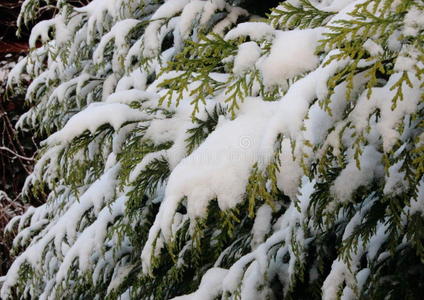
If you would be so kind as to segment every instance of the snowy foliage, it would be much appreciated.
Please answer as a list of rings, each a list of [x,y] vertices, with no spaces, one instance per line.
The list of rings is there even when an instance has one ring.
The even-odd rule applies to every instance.
[[[0,279],[2,299],[28,298],[123,299],[301,299],[399,299],[399,294],[414,298],[423,290],[424,228],[424,95],[424,5],[420,0],[291,0],[274,7],[266,19],[251,14],[243,6],[246,1],[202,0],[95,0],[83,8],[74,8],[63,0],[57,2],[57,14],[50,20],[40,22],[32,31],[30,44],[43,43],[17,64],[8,79],[9,88],[27,88],[26,101],[32,108],[21,118],[18,126],[36,128],[40,135],[50,135],[43,143],[34,172],[28,177],[23,193],[34,195],[48,192],[48,203],[11,220],[9,229],[19,229],[14,244],[17,256],[7,275]],[[26,0],[19,21],[29,22],[40,1]],[[33,79],[28,87],[20,85],[22,75]]]

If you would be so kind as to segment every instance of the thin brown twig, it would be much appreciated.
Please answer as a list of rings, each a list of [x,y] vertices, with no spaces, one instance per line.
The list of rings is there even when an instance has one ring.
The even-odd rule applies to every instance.
[[[14,155],[14,156],[19,158],[22,159],[30,161],[35,161],[34,157],[27,157],[20,155],[17,153],[6,147],[2,146],[0,146],[0,150],[6,151]]]

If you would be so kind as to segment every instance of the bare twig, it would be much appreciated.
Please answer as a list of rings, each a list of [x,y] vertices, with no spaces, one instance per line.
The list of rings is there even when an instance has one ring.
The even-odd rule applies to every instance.
[[[6,147],[2,146],[0,146],[0,150],[6,151],[12,154],[16,157],[26,160],[30,161],[34,161],[35,160],[34,157],[27,157],[20,155],[17,153]]]

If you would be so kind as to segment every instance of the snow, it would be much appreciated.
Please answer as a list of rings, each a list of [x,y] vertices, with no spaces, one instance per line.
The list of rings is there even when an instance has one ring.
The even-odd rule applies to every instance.
[[[366,282],[371,272],[372,271],[368,268],[364,268],[357,273],[356,278],[358,282],[358,286],[361,290],[362,288]]]
[[[123,91],[127,90],[132,88],[137,89],[142,91],[146,89],[147,78],[147,74],[140,69],[136,69],[128,75],[127,76],[123,76],[118,82],[116,86],[116,92]]]
[[[389,236],[389,231],[388,224],[382,224],[380,221],[377,225],[376,234],[372,236],[368,244],[367,255],[367,259],[371,261],[374,261],[377,257],[377,255],[380,249],[384,242],[386,242]]]
[[[185,6],[183,11],[181,15],[181,19],[178,25],[179,33],[182,39],[182,40],[186,40],[189,36],[191,32],[193,24],[194,23],[195,25],[196,21],[195,20],[201,15],[207,2],[198,0],[193,0]]]
[[[102,38],[98,46],[93,54],[93,59],[94,63],[98,64],[103,62],[104,58],[104,52],[106,47],[110,41],[114,40],[115,46],[117,50],[114,54],[112,62],[112,67],[114,71],[120,71],[121,65],[119,59],[120,57],[124,57],[127,53],[129,49],[126,39],[131,30],[141,22],[139,20],[131,19],[126,19],[115,24],[112,28],[109,33],[105,34]]]
[[[144,90],[132,89],[125,89],[120,91],[119,91],[112,94],[108,96],[105,102],[108,103],[115,103],[130,104],[133,102],[140,102],[148,100],[156,100],[158,99],[158,95],[148,92]]]
[[[79,8],[75,8],[75,11],[86,14],[88,17],[87,26],[88,30],[87,33],[86,40],[88,44],[92,44],[95,38],[96,33],[103,34],[104,25],[104,21],[107,16],[110,15],[115,18],[116,14],[115,5],[115,0],[95,0],[84,6]]]
[[[247,42],[239,45],[237,54],[234,60],[233,74],[240,75],[252,68],[261,55],[261,51],[259,46],[254,42]]]
[[[202,278],[200,285],[197,291],[190,294],[173,298],[173,300],[195,300],[199,299],[210,300],[216,299],[217,296],[219,296],[222,290],[222,284],[223,280],[228,272],[229,271],[221,268],[210,268],[205,274]]]
[[[332,62],[324,67],[319,67],[294,83],[290,87],[278,103],[278,110],[270,121],[265,133],[263,145],[264,149],[271,146],[279,133],[283,133],[289,138],[293,140],[297,139],[302,133],[301,128],[310,104],[319,95],[324,93],[321,90],[323,82],[327,82],[330,77],[340,68],[340,64]],[[284,118],[279,117],[284,115]],[[268,152],[269,150],[262,150]]]
[[[368,119],[371,114],[377,108],[379,108],[381,117],[377,124],[377,128],[383,140],[383,147],[385,152],[389,152],[399,138],[399,133],[395,129],[396,124],[398,124],[406,114],[409,114],[416,110],[420,97],[419,84],[415,76],[409,73],[408,75],[412,84],[412,88],[404,82],[402,85],[402,90],[404,97],[407,101],[398,100],[396,108],[392,108],[393,102],[386,99],[391,99],[395,96],[396,90],[392,88],[402,75],[401,73],[394,73],[389,79],[389,80],[384,87],[377,87],[372,89],[371,97],[369,98],[366,91],[359,97],[358,102],[350,116],[350,117],[356,128],[357,132],[363,131],[368,125]]]
[[[34,26],[31,32],[29,43],[30,48],[34,48],[36,47],[36,43],[39,38],[41,38],[41,42],[44,43],[48,41],[49,39],[49,32],[51,28],[51,27],[55,26],[56,22],[56,19],[53,19],[49,20],[45,20],[40,22]]]
[[[237,260],[231,267],[223,282],[224,292],[235,292],[239,284],[244,280],[243,276],[247,276],[252,279],[257,276],[259,283],[267,274],[267,254],[271,248],[278,244],[283,242],[287,245],[290,244],[292,228],[301,221],[299,213],[292,202],[283,215],[278,220],[274,227],[274,233],[263,243],[256,248],[256,249]],[[245,286],[246,298],[250,295],[257,295],[258,291],[252,291],[252,281],[250,284]],[[285,246],[280,249],[282,252],[281,256],[287,253],[289,247]],[[289,264],[288,268],[293,268],[295,260],[291,258]],[[249,267],[252,273],[248,274],[244,273],[244,271],[250,263]],[[282,269],[286,266],[280,262],[275,267]],[[299,236],[298,243],[302,243],[302,237]],[[304,186],[309,189],[309,183]],[[305,197],[308,197],[307,193],[305,192]],[[285,278],[288,282],[289,278]],[[287,285],[284,289],[288,289]]]
[[[324,0],[316,3],[316,7],[321,10],[331,12],[339,12],[353,2],[352,0]]]
[[[7,78],[7,87],[11,87],[13,83],[19,83],[22,76],[23,71],[26,66],[28,58],[26,57],[22,59],[9,71]]]
[[[395,67],[394,66],[395,71],[401,72],[406,71],[406,72],[412,70],[416,64],[418,64],[422,65],[422,63],[418,57],[419,57],[420,53],[414,46],[410,45],[405,45],[400,52],[399,56],[396,58]]]
[[[329,274],[323,284],[322,291],[322,299],[327,300],[334,300],[338,299],[338,294],[339,288],[342,284],[349,273],[347,265],[339,259],[338,259],[333,262],[331,269],[330,276]]]
[[[225,9],[227,5],[225,1],[223,0],[214,0],[210,1],[206,1],[203,8],[202,16],[201,16],[199,24],[204,26],[205,25],[210,21],[216,11],[218,10],[220,11]]]
[[[420,33],[418,32],[424,28],[424,19],[422,16],[422,12],[418,8],[413,6],[408,11],[404,19],[404,27],[402,31],[405,36],[415,36]]]
[[[303,172],[302,168],[299,165],[298,161],[296,161],[292,154],[292,149],[289,138],[282,141],[280,158],[281,162],[281,172],[279,172],[277,179],[278,188],[283,191],[285,195],[288,195],[292,200],[297,199],[298,188]]]
[[[315,50],[321,37],[322,29],[309,29],[305,30],[277,31],[269,56],[265,58],[259,67],[263,75],[264,84],[269,86],[274,85],[283,84],[286,80],[295,76],[300,75],[317,67],[319,60],[318,56],[315,54]]]
[[[371,56],[378,56],[383,54],[384,52],[383,48],[378,44],[372,40],[370,39],[369,39],[364,43],[363,47],[368,51]]]
[[[239,7],[234,7],[230,6],[229,8],[229,12],[227,16],[215,25],[212,31],[216,34],[222,35],[232,26],[236,24],[238,19],[243,16],[247,17],[249,14],[247,11]]]
[[[411,201],[409,213],[412,215],[416,213],[423,215],[424,215],[424,179],[421,179],[418,186],[418,194],[416,199],[412,199]]]
[[[181,12],[184,8],[190,1],[188,0],[174,0],[172,1],[168,1],[159,7],[151,17],[151,21],[145,30],[144,37],[144,48],[143,53],[145,57],[151,57],[157,55],[159,52],[160,48],[159,31],[161,27],[165,22],[165,20],[174,16]]]
[[[407,186],[407,183],[404,178],[405,178],[405,174],[401,170],[403,163],[404,165],[404,160],[400,160],[395,164],[389,167],[388,174],[388,176],[386,176],[385,185],[383,191],[386,195],[397,195],[403,192]]]
[[[67,42],[73,39],[72,38],[74,32],[81,22],[82,18],[82,16],[78,16],[71,18],[67,23],[67,21],[64,15],[59,14],[54,18],[55,22],[55,42],[56,42],[58,46],[65,46],[66,42]]]
[[[111,291],[116,290],[128,275],[129,277],[135,266],[133,265],[128,265],[128,264],[125,260],[122,267],[118,266],[114,271],[113,278],[111,282],[108,287],[107,294],[109,295]],[[122,296],[118,299],[123,300]],[[129,296],[128,299],[130,299]]]
[[[225,40],[234,40],[240,37],[248,36],[254,41],[270,40],[274,37],[275,29],[271,26],[265,23],[259,22],[246,22],[236,25],[238,26],[231,30],[225,35]]]
[[[136,165],[131,171],[129,176],[129,180],[130,182],[134,182],[142,171],[153,161],[162,157],[166,157],[166,151],[162,150],[164,151],[153,152],[155,153],[149,153],[144,156],[141,162]]]
[[[254,224],[252,230],[252,236],[251,247],[253,250],[265,240],[266,234],[268,234],[271,228],[272,213],[272,209],[269,205],[265,204],[264,204],[257,210],[255,219]]]
[[[94,248],[101,248],[106,237],[106,231],[109,223],[110,223],[118,216],[123,214],[127,197],[123,196],[114,201],[112,205],[104,208],[99,212],[96,221],[86,228],[73,244],[66,252],[62,263],[56,275],[56,281],[59,282],[63,281],[66,277],[69,270],[76,257],[79,261],[79,269],[83,272],[87,270],[90,263],[90,258]]]
[[[255,262],[251,263],[247,269],[244,276],[243,282],[241,286],[241,294],[240,292],[241,299],[249,300],[262,299],[266,299],[267,288],[261,288],[260,283],[263,280],[261,272],[259,270],[259,264],[256,260]]]
[[[146,114],[137,110],[133,109],[126,105],[119,103],[92,103],[85,109],[71,118],[67,123],[63,129],[53,134],[45,140],[46,144],[52,145],[60,143],[68,143],[77,136],[81,135],[84,131],[88,130],[93,134],[102,124],[109,124],[116,130],[120,128],[124,123],[134,121],[141,120],[147,117]]]
[[[377,167],[381,167],[381,154],[372,146],[365,146],[362,154],[360,158],[360,168],[358,169],[357,165],[355,160],[351,160],[348,164],[342,171],[335,181],[331,189],[333,194],[342,202],[344,202],[351,198],[354,191],[363,185],[364,185],[377,176],[375,176],[379,174]]]

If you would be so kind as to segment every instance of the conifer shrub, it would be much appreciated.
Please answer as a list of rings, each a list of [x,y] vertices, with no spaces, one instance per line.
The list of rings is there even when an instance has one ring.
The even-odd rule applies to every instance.
[[[358,0],[290,0],[274,6],[266,16],[254,15],[264,10],[251,1],[197,0],[95,0],[80,9],[59,0],[55,17],[37,24],[31,32],[31,53],[15,67],[9,78],[9,88],[25,90],[29,111],[18,121],[21,128],[29,127],[49,137],[42,142],[34,172],[27,178],[23,196],[48,193],[47,203],[12,220],[7,228],[19,230],[14,242],[16,258],[6,276],[0,280],[2,298],[11,299],[418,299],[423,292],[424,128],[423,110],[424,56],[423,48],[424,8],[421,0]],[[44,2],[25,0],[19,23],[28,23]],[[28,87],[19,82],[24,74],[32,79]]]

